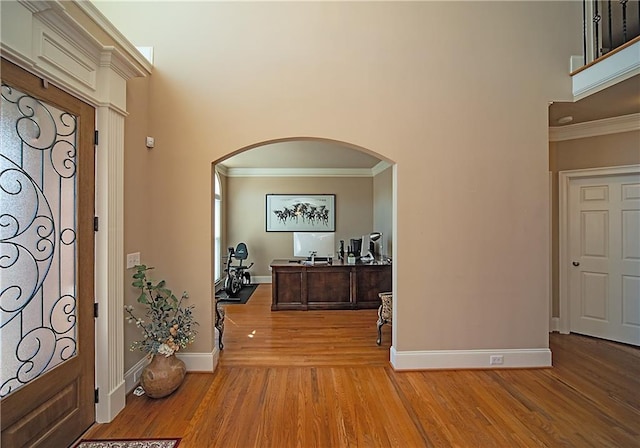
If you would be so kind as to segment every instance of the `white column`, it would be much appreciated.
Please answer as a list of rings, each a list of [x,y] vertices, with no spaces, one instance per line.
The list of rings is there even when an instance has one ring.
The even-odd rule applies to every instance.
[[[99,218],[99,230],[96,234],[96,298],[99,305],[99,316],[96,323],[96,383],[99,389],[99,402],[96,406],[96,421],[100,423],[111,421],[125,406],[123,319],[123,271],[123,190],[124,114],[109,106],[97,107],[97,128],[100,132],[96,156],[97,171],[96,176],[96,213]]]

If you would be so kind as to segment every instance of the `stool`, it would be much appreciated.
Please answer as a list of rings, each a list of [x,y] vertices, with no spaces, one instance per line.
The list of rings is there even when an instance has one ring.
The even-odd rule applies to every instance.
[[[218,330],[219,334],[219,349],[221,350],[224,348],[223,343],[224,324],[225,314],[225,310],[222,304],[218,302],[218,297],[214,297],[215,314],[215,318],[214,327]]]
[[[382,302],[378,310],[378,318],[377,325],[378,337],[376,341],[377,345],[381,345],[382,338],[382,334],[381,329],[384,324],[388,324],[392,325],[392,300],[393,296],[392,292],[384,292],[378,294]]]

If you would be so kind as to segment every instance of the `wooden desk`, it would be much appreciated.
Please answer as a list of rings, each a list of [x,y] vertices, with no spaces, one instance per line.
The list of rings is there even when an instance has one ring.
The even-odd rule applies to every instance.
[[[288,260],[275,260],[271,263],[272,275],[272,311],[283,310],[354,309],[378,308],[380,304],[379,293],[392,290],[392,277],[391,264],[359,264],[351,265],[340,262],[330,264],[318,264],[310,266]]]

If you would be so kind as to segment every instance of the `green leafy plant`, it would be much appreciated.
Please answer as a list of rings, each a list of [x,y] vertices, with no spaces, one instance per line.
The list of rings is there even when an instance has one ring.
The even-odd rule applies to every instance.
[[[125,306],[125,311],[128,323],[135,323],[141,330],[143,334],[143,339],[133,342],[130,348],[132,351],[138,349],[151,356],[160,354],[168,357],[193,342],[197,333],[194,328],[198,323],[194,321],[193,312],[193,306],[182,306],[183,302],[189,298],[186,290],[179,299],[167,288],[164,280],[155,283],[148,278],[147,272],[154,268],[143,265],[136,265],[132,285],[140,290],[140,295],[136,301],[146,306],[145,319],[139,318],[134,314],[134,307],[130,305]]]

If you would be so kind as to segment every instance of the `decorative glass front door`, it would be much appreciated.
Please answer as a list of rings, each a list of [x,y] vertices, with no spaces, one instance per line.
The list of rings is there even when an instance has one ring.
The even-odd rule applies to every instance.
[[[1,58],[0,133],[0,339],[1,362],[0,393],[0,433],[2,446],[70,446],[95,420],[94,218],[95,186],[95,149],[94,144],[95,108],[9,62]]]
[[[0,396],[4,397],[76,354],[76,191],[77,117],[3,84],[1,106],[0,197],[0,335],[2,341],[2,375]]]

